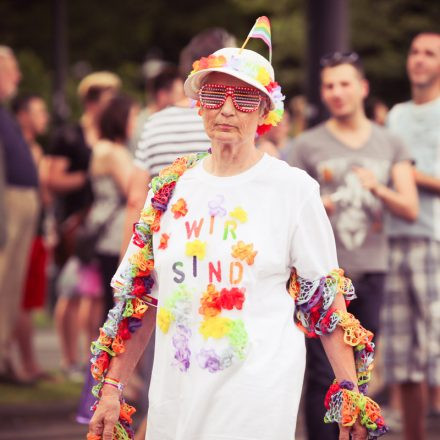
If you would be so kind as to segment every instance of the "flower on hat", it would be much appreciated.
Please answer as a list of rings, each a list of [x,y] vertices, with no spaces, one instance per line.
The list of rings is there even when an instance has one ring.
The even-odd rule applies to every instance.
[[[265,68],[261,67],[258,69],[258,73],[256,78],[262,85],[266,87],[271,83],[271,79],[269,74]]]
[[[192,67],[193,67],[191,74],[193,74],[201,70],[211,68],[216,68],[225,66],[227,62],[226,58],[222,55],[218,56],[212,55],[207,56],[209,57],[202,57],[201,59],[194,62]]]

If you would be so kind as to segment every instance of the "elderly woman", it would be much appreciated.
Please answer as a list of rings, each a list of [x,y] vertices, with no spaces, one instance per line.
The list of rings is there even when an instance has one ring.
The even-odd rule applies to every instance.
[[[129,423],[133,409],[122,400],[121,392],[153,330],[157,324],[155,357],[151,384],[147,440],[293,440],[305,366],[304,332],[309,336],[320,336],[335,373],[335,380],[326,397],[326,421],[341,423],[340,439],[377,437],[387,431],[378,406],[364,395],[372,359],[372,336],[345,310],[345,301],[354,298],[353,288],[338,267],[332,230],[320,199],[318,184],[304,172],[259,151],[255,146],[256,134],[277,123],[282,115],[282,98],[271,64],[257,53],[245,49],[225,48],[196,63],[185,84],[186,95],[198,100],[206,131],[212,142],[211,152],[180,159],[154,179],[140,220],[134,227],[133,239],[112,282],[119,300],[93,347],[93,374],[100,382],[94,391],[100,399],[90,426],[89,439],[131,438]],[[290,276],[290,288],[285,289]]]

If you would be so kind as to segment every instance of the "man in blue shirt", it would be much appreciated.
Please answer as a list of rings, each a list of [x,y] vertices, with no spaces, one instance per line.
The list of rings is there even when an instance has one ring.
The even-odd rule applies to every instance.
[[[12,50],[5,46],[0,46],[0,146],[2,153],[4,165],[5,183],[3,193],[4,203],[6,208],[4,216],[1,220],[5,231],[5,243],[0,249],[0,381],[14,381],[18,380],[11,363],[8,350],[13,331],[15,327],[22,297],[23,285],[28,263],[31,242],[34,235],[38,211],[38,175],[28,146],[16,121],[5,107],[6,102],[15,95],[21,76],[17,61]]]

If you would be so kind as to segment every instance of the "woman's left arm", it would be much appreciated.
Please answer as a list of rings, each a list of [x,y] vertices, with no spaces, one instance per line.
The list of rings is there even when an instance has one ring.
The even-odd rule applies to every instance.
[[[335,377],[336,382],[340,384],[347,380],[354,384],[354,390],[359,393],[353,348],[344,342],[344,331],[338,326],[332,333],[320,336],[320,338],[327,357],[332,367]],[[340,425],[340,433],[339,440],[349,440],[351,434],[353,440],[363,440],[367,438],[367,433],[366,428],[359,423],[355,423],[352,427]],[[346,307],[342,294],[338,293],[333,303],[333,308],[346,312]]]
[[[387,428],[381,415],[379,406],[365,395],[371,374],[374,351],[373,334],[361,326],[359,321],[347,311],[345,304],[356,298],[354,289],[350,280],[344,276],[343,270],[337,268],[336,248],[331,226],[322,204],[316,182],[308,182],[308,186],[312,188],[301,207],[296,209],[298,216],[291,244],[291,274],[289,292],[295,302],[294,323],[309,337],[320,337],[327,356],[335,374],[335,382],[331,384],[325,400],[327,410],[324,421],[327,423],[336,422],[340,425],[340,440],[348,440],[350,435],[357,440],[365,440],[368,435],[375,438],[387,432]]]

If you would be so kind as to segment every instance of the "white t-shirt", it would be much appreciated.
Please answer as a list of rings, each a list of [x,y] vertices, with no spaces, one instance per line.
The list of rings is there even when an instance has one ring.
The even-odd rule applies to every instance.
[[[258,163],[243,173],[230,177],[215,177],[204,170],[202,161],[181,177],[161,221],[161,230],[153,236],[156,284],[152,294],[158,301],[158,311],[154,365],[149,395],[150,402],[146,440],[293,440],[305,366],[305,348],[303,335],[293,322],[294,302],[285,289],[291,268],[295,267],[300,277],[311,279],[320,278],[338,266],[332,229],[320,199],[318,184],[304,172],[265,154]],[[181,198],[186,202],[187,214],[175,219],[173,207]],[[201,302],[207,291],[218,293],[217,302]],[[166,248],[162,233],[169,236]],[[130,247],[121,268],[132,251]]]

